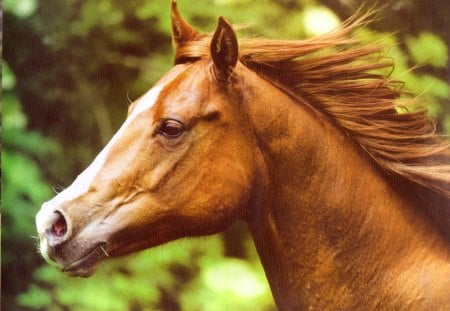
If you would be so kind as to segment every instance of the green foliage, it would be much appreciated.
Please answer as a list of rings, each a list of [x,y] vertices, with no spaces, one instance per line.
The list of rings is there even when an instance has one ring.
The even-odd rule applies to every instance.
[[[434,75],[422,72],[417,73],[411,72],[405,75],[405,80],[406,86],[413,94],[419,94],[428,105],[429,114],[433,116],[440,116],[444,121],[444,130],[450,134],[449,128],[445,125],[450,122],[449,119],[450,115],[442,108],[446,107],[442,103],[448,102],[450,98],[450,86],[448,82]],[[448,63],[448,50],[447,46],[443,40],[434,34],[427,32],[421,32],[418,37],[408,36],[406,40],[406,45],[412,61],[414,65],[424,66],[429,65],[436,68],[444,68]]]
[[[39,166],[35,158],[43,159],[52,151],[57,149],[56,145],[36,132],[31,132],[26,130],[27,119],[21,109],[20,103],[13,91],[15,84],[15,79],[7,64],[3,64],[2,74],[4,78],[3,91],[3,139],[2,162],[3,167],[2,202],[4,213],[4,222],[10,225],[2,233],[2,237],[8,241],[23,234],[30,237],[35,234],[34,225],[34,214],[41,202],[51,196],[51,189],[43,180]],[[2,253],[2,258],[9,262],[8,250]]]
[[[414,61],[418,63],[429,64],[435,67],[443,67],[447,64],[448,58],[448,49],[444,41],[440,38],[434,34],[427,32],[422,32],[416,37],[411,36],[407,38],[406,42],[408,50],[412,57]]]
[[[246,261],[241,259],[215,260],[216,259],[205,257],[200,263],[200,277],[190,284],[188,289],[182,294],[181,301],[182,309],[187,311],[202,310],[223,311],[230,310],[252,310],[257,306],[258,310],[269,310],[274,306],[271,297],[268,293],[269,289],[264,277],[264,273],[261,269],[257,269]],[[215,297],[213,300],[209,297]]]
[[[397,37],[386,33],[365,29],[358,32],[358,36],[368,42],[376,41],[388,48],[385,56],[392,59],[395,63],[394,70],[390,73],[393,78],[404,82],[404,90],[419,97],[418,103],[425,104],[430,115],[436,117],[440,117],[444,120],[443,124],[448,124],[446,120],[448,119],[450,115],[446,112],[444,103],[450,99],[450,86],[448,82],[437,76],[428,73],[422,69],[427,64],[434,66],[444,66],[447,60],[447,49],[445,44],[435,36],[429,34],[420,36],[421,40],[409,39],[407,45],[410,52],[423,48],[421,44],[431,44],[435,43],[437,49],[428,48],[411,55],[402,50]],[[410,70],[411,66],[420,66],[414,70]],[[449,133],[446,126],[443,128]]]
[[[3,91],[6,91],[11,90],[15,87],[16,83],[16,79],[14,75],[11,70],[7,64],[2,64],[2,87]]]
[[[16,292],[25,289],[26,283],[31,282],[31,272],[39,256],[36,250],[35,239],[34,216],[42,202],[51,197],[51,188],[44,181],[40,167],[40,162],[48,160],[49,154],[58,150],[58,146],[38,133],[27,130],[27,119],[22,110],[21,103],[18,99],[15,90],[16,80],[8,65],[4,62],[2,67],[3,85],[3,102],[2,111],[3,115],[2,132],[2,186],[1,190],[2,222],[2,285],[5,290],[3,295],[2,304],[14,298],[8,295],[8,291]]]
[[[175,300],[180,300],[180,310],[250,310],[254,308],[261,310],[269,310],[273,305],[266,281],[262,270],[241,259],[224,259],[222,240],[218,235],[207,238],[196,238],[178,241],[119,260],[112,261],[103,265],[90,280],[69,278],[49,266],[43,266],[34,272],[35,280],[40,284],[31,284],[27,292],[18,297],[19,304],[35,309],[116,311],[136,309],[141,310],[164,310],[163,300],[168,296]],[[43,286],[53,288],[51,293],[42,289]]]

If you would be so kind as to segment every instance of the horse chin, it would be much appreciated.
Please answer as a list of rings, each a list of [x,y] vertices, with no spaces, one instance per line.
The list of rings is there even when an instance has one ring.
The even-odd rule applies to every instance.
[[[102,244],[95,247],[89,251],[83,256],[79,259],[66,265],[62,269],[63,272],[72,277],[90,277],[95,273],[100,262],[102,260],[106,257],[106,253],[103,248]]]
[[[78,277],[87,278],[91,276],[96,272],[98,263],[97,265],[96,263],[95,265],[87,267],[79,267],[75,269],[71,270],[69,270],[63,269],[62,271],[67,275],[71,277]]]

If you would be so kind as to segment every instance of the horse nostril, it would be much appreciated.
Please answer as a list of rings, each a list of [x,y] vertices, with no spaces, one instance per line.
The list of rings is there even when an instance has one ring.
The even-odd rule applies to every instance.
[[[59,215],[60,216],[52,226],[52,233],[57,237],[61,237],[65,235],[67,231],[67,224],[64,218],[61,214],[58,213]]]
[[[55,246],[63,242],[67,233],[68,229],[67,223],[63,215],[59,212],[53,212],[48,221],[49,227],[45,230],[45,234],[49,243],[51,246]]]

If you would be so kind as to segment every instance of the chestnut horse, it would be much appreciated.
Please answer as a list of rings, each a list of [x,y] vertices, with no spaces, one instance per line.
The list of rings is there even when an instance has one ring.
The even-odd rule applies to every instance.
[[[283,41],[260,39],[237,39],[232,26],[221,17],[214,34],[200,34],[181,17],[173,0],[172,7],[173,37],[176,49],[175,66],[149,91],[130,106],[126,121],[89,167],[65,190],[43,205],[36,218],[42,256],[71,276],[90,276],[99,262],[106,258],[125,255],[182,237],[213,234],[222,231],[239,218],[246,221],[254,240],[278,308],[284,310],[450,310],[450,249],[449,245],[450,150],[443,138],[434,133],[434,127],[422,110],[405,111],[396,107],[402,93],[389,75],[390,61],[380,57],[380,46],[361,43],[351,35],[352,29],[365,22],[365,18],[354,18],[333,32],[304,41]]]

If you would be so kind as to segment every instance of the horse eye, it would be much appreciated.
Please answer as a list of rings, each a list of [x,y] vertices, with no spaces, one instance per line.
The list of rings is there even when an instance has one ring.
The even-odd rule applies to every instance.
[[[166,137],[171,139],[179,137],[184,131],[185,130],[183,124],[177,121],[168,119],[170,120],[164,120],[161,124],[157,132],[162,135]]]

